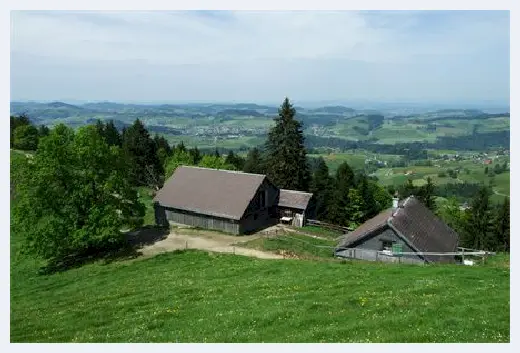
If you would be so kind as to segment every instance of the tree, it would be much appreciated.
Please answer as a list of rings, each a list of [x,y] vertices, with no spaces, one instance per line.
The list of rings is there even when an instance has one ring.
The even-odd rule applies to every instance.
[[[306,158],[306,152],[304,144],[304,137],[301,123],[295,119],[296,111],[290,103],[288,98],[286,98],[279,109],[278,117],[275,118],[275,124],[269,131],[266,143],[266,167],[267,175],[274,184],[281,188],[306,191],[309,187],[310,179],[310,173]]]
[[[40,138],[47,136],[50,134],[50,130],[47,126],[43,125],[40,125],[38,128],[38,134]]]
[[[131,178],[133,185],[140,186],[148,186],[157,189],[161,186],[162,182],[163,168],[157,155],[157,147],[154,141],[151,139],[147,130],[138,118],[132,126],[127,129],[124,134],[122,146],[124,154],[128,163],[128,172]]]
[[[238,155],[237,155],[232,151],[230,151],[226,157],[225,159],[225,163],[229,165],[233,165],[236,170],[242,170],[244,166],[245,160],[244,158]]]
[[[372,188],[370,188],[368,180],[366,176],[362,174],[359,184],[358,189],[358,193],[360,197],[360,209],[362,212],[362,218],[360,219],[362,222],[377,215],[380,210],[374,197]],[[349,196],[350,202],[353,202],[353,199]],[[359,220],[354,220],[355,222],[359,222]]]
[[[351,216],[349,212],[353,209],[349,207],[349,197],[350,189],[354,187],[355,183],[354,176],[355,178],[354,172],[346,162],[343,162],[336,171],[335,179],[333,184],[334,189],[331,202],[329,203],[328,216],[328,221],[336,224],[348,226],[350,222]]]
[[[435,211],[435,186],[432,181],[431,177],[427,177],[427,183],[419,188],[418,191],[418,199],[429,209],[433,211]]]
[[[412,195],[417,195],[418,191],[417,187],[414,185],[412,179],[407,179],[407,180],[403,186],[398,190],[399,195],[404,198],[408,197]]]
[[[491,232],[491,226],[492,216],[490,206],[490,200],[491,190],[486,186],[482,186],[471,201],[469,210],[467,210],[467,220],[464,227],[463,242],[466,247],[477,249],[493,249],[496,245]]]
[[[218,158],[220,158],[220,154],[219,153],[218,148],[215,147],[214,156]]]
[[[460,208],[458,200],[454,197],[450,197],[444,204],[441,205],[437,211],[437,215],[450,227],[457,232],[462,236],[464,224],[463,219],[463,213]]]
[[[120,246],[124,243],[125,236],[120,232],[123,227],[134,227],[141,224],[144,213],[144,207],[138,200],[137,193],[131,186],[127,176],[126,167],[119,148],[108,146],[93,126],[79,128],[77,133],[62,124],[53,129],[48,137],[43,138],[37,151],[30,163],[26,163],[22,178],[17,186],[17,199],[13,211],[13,230],[25,236],[25,250],[47,260],[52,264],[71,257],[94,253]]]
[[[104,132],[103,135],[106,141],[109,146],[117,146],[121,147],[122,145],[122,137],[121,135],[114,124],[113,120],[109,120],[106,124],[104,128]]]
[[[13,147],[17,149],[24,150],[29,150],[33,151],[37,149],[39,136],[37,128],[30,124],[28,125],[21,125],[17,127],[14,131],[13,136]]]
[[[165,177],[168,178],[172,175],[178,166],[184,165],[188,166],[192,166],[196,165],[193,155],[185,150],[184,151],[176,149],[171,157],[169,157],[165,163]]]
[[[332,185],[333,181],[329,173],[328,167],[322,157],[317,159],[316,164],[312,178],[310,189],[311,193],[313,193],[316,203],[316,215],[317,219],[321,220],[325,220],[327,217],[327,212],[332,196]]]
[[[265,174],[265,164],[260,152],[257,148],[254,148],[249,151],[245,161],[244,164],[243,171],[247,173],[260,174]]]
[[[198,166],[202,167],[216,169],[235,170],[235,166],[226,163],[223,158],[213,155],[205,155],[202,159]]]
[[[371,189],[372,194],[376,202],[378,211],[379,212],[392,206],[392,197],[389,191],[382,186],[375,182],[370,182],[369,185]],[[395,193],[395,189],[392,188],[393,193]]]
[[[365,207],[363,198],[360,192],[354,188],[349,189],[348,198],[347,209],[346,213],[348,214],[349,218],[346,224],[351,226],[356,227],[363,223],[366,220],[367,216],[364,210]]]
[[[495,218],[493,223],[494,227],[494,233],[496,241],[496,250],[510,252],[510,202],[508,197],[506,197],[501,205],[496,209],[496,213]]]
[[[162,148],[169,157],[172,153],[172,149],[169,144],[165,137],[155,134],[154,139],[157,149],[161,149]]]
[[[193,160],[196,166],[201,161],[202,157],[202,156],[200,152],[197,147],[193,147],[195,148],[189,150],[190,155],[193,157]]]
[[[31,125],[31,123],[27,115],[23,114],[22,114],[18,116],[10,116],[10,146],[13,147],[14,139],[14,131],[19,127],[25,125]]]

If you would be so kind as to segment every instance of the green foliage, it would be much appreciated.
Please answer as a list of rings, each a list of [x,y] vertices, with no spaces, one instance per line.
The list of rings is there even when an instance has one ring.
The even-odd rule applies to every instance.
[[[37,149],[39,136],[38,129],[32,125],[21,125],[16,128],[13,133],[13,147],[17,149],[33,151]]]
[[[442,206],[437,209],[437,215],[450,227],[461,235],[462,235],[464,224],[464,215],[460,208],[458,200],[454,197],[450,197]]]
[[[427,183],[419,188],[418,190],[418,194],[417,195],[419,200],[429,209],[433,211],[435,211],[436,204],[435,203],[435,186],[432,181],[431,177],[427,177]]]
[[[194,159],[193,154],[185,150],[187,149],[180,149],[176,148],[174,151],[172,156],[168,158],[165,164],[165,177],[168,178],[173,174],[177,167],[182,165],[189,166],[196,166]]]
[[[278,117],[275,118],[275,124],[269,131],[266,143],[266,168],[269,179],[276,185],[281,188],[287,189],[308,191],[310,182],[310,173],[306,158],[306,153],[302,125],[295,117],[296,111],[290,103],[288,98],[286,98],[279,109]]]
[[[22,114],[18,116],[10,116],[10,146],[13,147],[14,139],[14,132],[18,127],[22,126],[31,125],[30,121],[27,115],[23,114]]]
[[[216,169],[234,170],[236,169],[233,165],[229,164],[227,164],[223,158],[219,156],[213,155],[204,155],[198,166],[202,167]]]
[[[162,176],[164,172],[157,153],[157,147],[153,139],[150,138],[149,133],[138,118],[132,126],[125,130],[123,136],[123,141],[122,146],[124,154],[128,164],[128,171],[133,185],[138,186],[148,186],[157,189],[162,185]]]
[[[492,215],[490,202],[491,190],[486,186],[482,186],[470,203],[470,207],[466,212],[466,220],[462,240],[463,246],[478,249],[483,249],[490,250],[494,249],[497,245],[492,233]]]
[[[43,137],[48,136],[50,133],[50,129],[46,126],[44,125],[40,125],[38,128],[38,134],[40,138]]]
[[[265,174],[265,162],[262,157],[258,148],[253,148],[249,151],[244,164],[243,171],[247,173],[260,174]]]
[[[322,220],[327,219],[328,209],[328,205],[331,199],[333,191],[333,180],[329,174],[329,170],[323,158],[317,158],[317,164],[314,172],[312,178],[310,190],[313,194],[315,199],[316,205],[316,215],[317,219]]]
[[[130,186],[120,150],[116,147],[109,147],[93,126],[80,128],[76,134],[69,128],[59,124],[47,137],[43,138],[34,157],[21,166],[24,169],[17,172],[21,174],[16,187],[16,201],[12,215],[12,223],[15,232],[24,235],[26,241],[25,250],[53,263],[60,261],[69,256],[74,256],[97,250],[121,245],[123,237],[120,231],[123,226],[135,227],[141,223],[144,212],[143,206],[138,202],[136,193]]]
[[[508,197],[506,197],[501,205],[496,208],[495,213],[493,225],[493,231],[495,236],[495,240],[496,250],[510,252],[510,202]]]
[[[230,151],[226,157],[224,162],[228,165],[230,165],[234,166],[234,169],[239,170],[243,170],[245,162],[245,159],[238,155],[237,155],[232,151]]]
[[[350,221],[348,225],[356,227],[363,223],[366,218],[365,207],[365,203],[360,192],[356,188],[351,188],[348,193],[348,200],[346,208],[347,208],[346,214],[349,216],[349,221]]]

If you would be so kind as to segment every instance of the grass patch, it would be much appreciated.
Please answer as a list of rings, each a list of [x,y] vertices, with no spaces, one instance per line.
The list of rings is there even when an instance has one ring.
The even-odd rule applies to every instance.
[[[34,260],[13,256],[11,271],[11,303],[10,334],[11,342],[506,342],[510,341],[509,270],[502,267],[426,266],[325,262],[298,260],[261,260],[239,256],[211,254],[194,251],[178,251],[139,261],[114,263],[107,265],[94,264],[52,275],[36,275]]]
[[[243,246],[259,250],[272,252],[300,258],[316,259],[317,258],[324,258],[333,259],[333,251],[332,247],[336,246],[336,242],[332,240],[317,239],[304,235],[300,235],[292,233],[287,233],[286,235],[271,237],[264,237],[241,244]]]
[[[155,215],[153,205],[153,197],[151,193],[153,192],[152,189],[145,187],[140,187],[138,188],[137,188],[139,195],[139,201],[143,203],[145,206],[144,225],[155,225]]]
[[[334,240],[335,239],[342,235],[342,233],[331,230],[316,226],[308,225],[301,228],[298,228],[297,231],[301,231],[306,233],[311,234],[318,236],[329,238]]]

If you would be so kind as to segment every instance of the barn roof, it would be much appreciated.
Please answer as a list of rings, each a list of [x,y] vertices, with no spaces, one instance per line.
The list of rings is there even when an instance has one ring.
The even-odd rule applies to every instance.
[[[456,232],[448,226],[419,201],[412,196],[399,203],[399,207],[395,210],[391,209],[386,210],[366,222],[355,230],[344,237],[340,242],[339,247],[346,248],[357,243],[361,242],[364,238],[368,237],[376,231],[387,227],[391,227],[402,237],[420,252],[451,252],[456,251],[459,238]],[[435,261],[440,259],[438,257],[425,255],[425,258],[430,261]]]
[[[163,206],[183,210],[219,217],[237,220],[241,218],[260,185],[265,181],[265,175],[254,174],[232,171],[197,167],[179,166],[174,173],[165,183],[153,200]]]
[[[304,210],[306,209],[313,194],[300,191],[290,190],[284,189],[280,189],[280,194],[279,199],[278,206]]]

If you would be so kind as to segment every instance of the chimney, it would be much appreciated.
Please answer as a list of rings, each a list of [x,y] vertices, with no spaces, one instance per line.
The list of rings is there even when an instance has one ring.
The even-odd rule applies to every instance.
[[[392,206],[394,210],[398,208],[398,204],[399,200],[397,191],[394,195],[393,201],[393,205]]]

